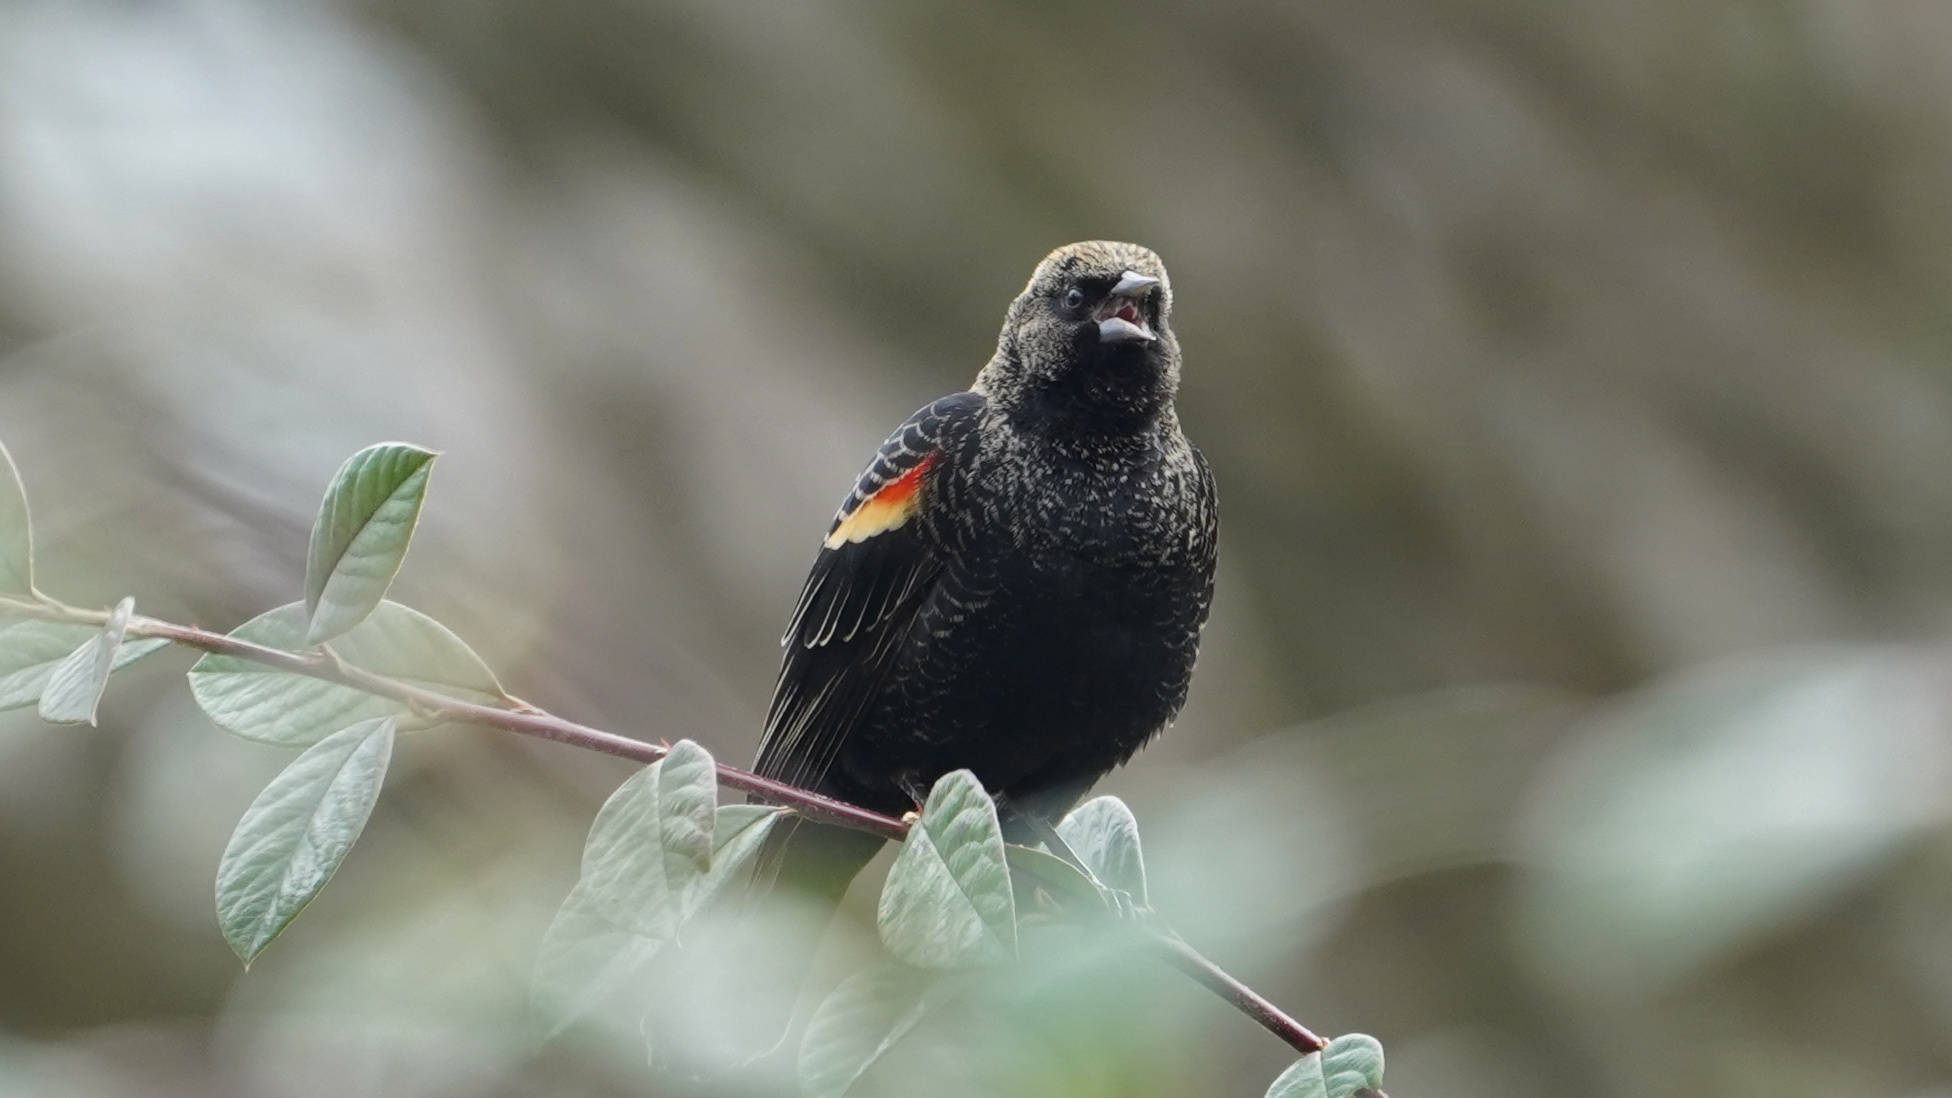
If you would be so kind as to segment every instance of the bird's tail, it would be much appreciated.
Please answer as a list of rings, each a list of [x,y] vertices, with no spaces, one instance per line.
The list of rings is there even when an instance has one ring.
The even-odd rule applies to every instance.
[[[830,918],[853,880],[883,845],[884,839],[865,832],[789,817],[773,829],[756,857],[751,898],[757,902],[770,895],[784,895],[788,900],[824,910]]]
[[[852,881],[879,851],[885,840],[868,833],[789,817],[773,830],[758,855],[747,908],[754,925],[769,937],[770,984],[790,990],[787,995],[775,997],[784,1009],[764,1023],[776,1033],[784,1033],[813,960]]]
[[[754,1017],[754,1032],[784,1036],[792,1021],[794,1009],[813,960],[852,881],[885,843],[880,837],[859,831],[788,817],[772,831],[757,858],[749,907],[772,936],[766,962],[771,969],[763,981],[788,992],[771,997],[771,1016]]]

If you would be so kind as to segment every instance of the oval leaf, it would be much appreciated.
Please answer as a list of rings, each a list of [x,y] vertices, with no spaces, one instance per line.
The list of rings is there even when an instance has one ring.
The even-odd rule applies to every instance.
[[[392,754],[393,717],[348,726],[309,747],[259,793],[232,834],[217,868],[217,921],[231,947],[246,965],[291,923],[333,876],[371,815]]]
[[[1266,1093],[1266,1098],[1352,1098],[1380,1087],[1384,1068],[1383,1047],[1373,1038],[1359,1033],[1336,1037],[1320,1052],[1303,1057],[1277,1078]]]
[[[407,716],[407,706],[351,688],[278,670],[235,657],[205,655],[189,672],[192,693],[207,715],[222,728],[244,738],[282,746],[306,746],[351,723],[386,716]],[[465,643],[434,619],[398,603],[383,601],[367,619],[337,640],[332,649],[346,662],[365,670],[467,701],[493,705],[501,696],[501,688],[489,668]],[[287,651],[303,649],[306,620],[304,604],[293,603],[259,616],[230,633],[232,637]]]
[[[0,628],[0,711],[37,704],[57,667],[78,648],[91,644],[101,633],[100,629],[87,625],[30,620]],[[118,669],[167,645],[167,641],[151,638],[125,640],[116,652],[113,666]]]
[[[972,773],[960,769],[942,777],[930,792],[920,820],[912,827],[892,867],[879,903],[878,924],[883,942],[896,958],[922,968],[965,968],[1003,963],[1015,959],[1017,942],[1012,888],[995,806]]]
[[[770,831],[785,814],[783,809],[762,805],[735,804],[720,807],[716,810],[710,870],[696,886],[685,911],[687,919],[705,910],[719,899],[757,855]]]
[[[1011,870],[1060,902],[1069,905],[1081,905],[1087,909],[1103,909],[1106,905],[1107,899],[1098,882],[1068,862],[1043,850],[1006,843],[1006,859]]]
[[[41,694],[38,711],[43,720],[58,724],[96,724],[96,712],[119,654],[134,607],[133,597],[124,597],[111,612],[105,625],[53,669]]]
[[[582,1018],[594,1015],[633,1021],[648,1007],[648,971],[664,943],[620,929],[597,912],[581,888],[572,891],[546,930],[538,951],[530,996],[532,1010],[551,1038]]]
[[[660,763],[658,839],[668,881],[686,880],[688,888],[711,869],[717,794],[716,769],[712,755],[695,742],[684,738],[674,745]]]
[[[216,901],[220,928],[232,948],[247,965],[308,905],[334,873],[365,826],[378,797],[393,747],[396,723],[391,717],[364,721],[338,731],[305,751],[271,782],[246,811],[223,854],[217,874]]]
[[[404,443],[381,443],[359,451],[340,468],[323,501],[311,535],[307,566],[305,603],[309,617],[304,643],[309,647],[350,631],[378,606],[400,569],[420,512],[435,453]]]
[[[666,758],[644,768],[621,785],[598,812],[585,847],[579,886],[591,904],[620,928],[652,938],[674,940],[689,910],[691,895],[710,868],[716,801],[716,773],[710,754],[687,739],[674,746]]]
[[[615,901],[600,905],[591,899],[591,889],[580,881],[556,914],[539,949],[531,993],[531,1006],[552,1037],[580,1018],[594,1014],[637,1023],[649,1002],[643,980],[665,941],[633,932],[607,915]],[[766,806],[737,804],[720,807],[715,813],[709,871],[693,885],[684,920],[717,901],[757,852],[783,810]]]
[[[1145,871],[1136,821],[1128,807],[1118,797],[1106,795],[1089,801],[1066,816],[1057,829],[1063,840],[1102,884],[1125,893],[1141,908],[1148,903]]]
[[[0,445],[0,594],[26,596],[33,595],[31,522],[24,487],[14,464],[4,445]]]
[[[926,1009],[925,995],[930,985],[929,974],[901,964],[885,961],[845,979],[820,1005],[807,1025],[797,1065],[804,1098],[841,1098],[863,1074],[920,1020]]]

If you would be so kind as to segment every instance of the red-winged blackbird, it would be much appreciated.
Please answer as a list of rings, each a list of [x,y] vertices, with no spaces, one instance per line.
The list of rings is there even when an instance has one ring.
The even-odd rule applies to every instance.
[[[947,771],[970,768],[1011,817],[1054,819],[1164,728],[1184,702],[1212,592],[1217,526],[1214,487],[1207,463],[1181,432],[1174,406],[1181,356],[1169,323],[1171,292],[1162,261],[1147,248],[1115,242],[1085,242],[1059,249],[1044,259],[1006,314],[997,349],[969,391],[942,398],[917,412],[890,436],[838,511],[785,634],[783,665],[755,768],[758,773],[890,814],[905,812]],[[768,861],[779,882],[834,903],[882,841],[862,833],[799,821],[777,836]]]

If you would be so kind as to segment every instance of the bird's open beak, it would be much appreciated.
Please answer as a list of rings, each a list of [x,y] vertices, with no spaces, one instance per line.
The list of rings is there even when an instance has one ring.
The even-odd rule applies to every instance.
[[[1156,341],[1158,337],[1152,329],[1147,314],[1147,301],[1162,281],[1158,278],[1127,270],[1114,286],[1097,314],[1100,341],[1104,343],[1147,343]]]

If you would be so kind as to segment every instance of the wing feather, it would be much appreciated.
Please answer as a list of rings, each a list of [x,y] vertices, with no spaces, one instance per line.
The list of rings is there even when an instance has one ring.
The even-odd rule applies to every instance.
[[[944,561],[920,516],[931,503],[931,484],[959,432],[969,425],[984,401],[980,394],[964,393],[935,402],[913,415],[889,437],[838,511],[809,576],[783,640],[784,659],[755,768],[758,773],[804,787],[818,788],[846,739],[879,690],[925,594],[940,576]]]

